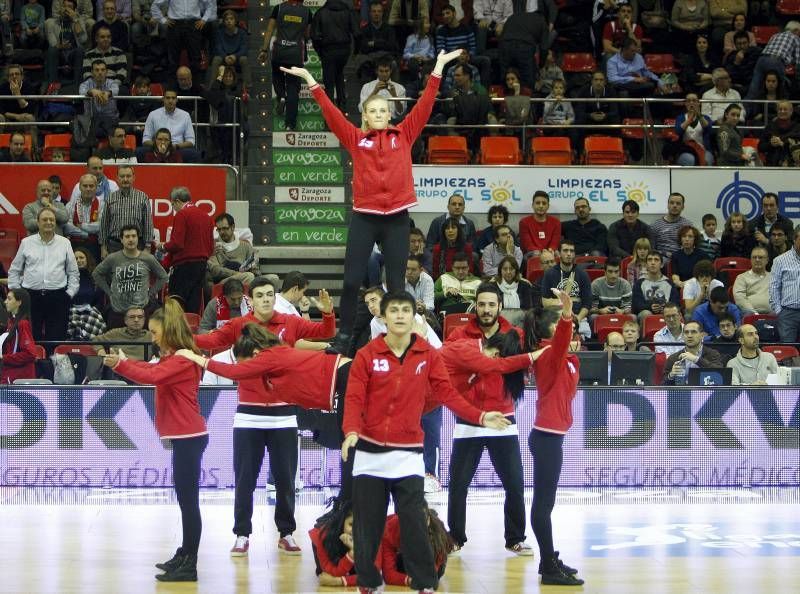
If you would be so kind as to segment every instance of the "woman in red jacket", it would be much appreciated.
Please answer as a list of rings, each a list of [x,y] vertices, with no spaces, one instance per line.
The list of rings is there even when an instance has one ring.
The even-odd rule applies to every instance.
[[[409,209],[417,204],[412,172],[411,148],[429,119],[445,65],[459,56],[462,50],[447,53],[440,52],[428,84],[422,96],[403,121],[396,127],[390,124],[392,109],[383,95],[374,94],[364,102],[361,129],[356,127],[337,109],[307,70],[299,67],[281,68],[284,72],[303,78],[321,109],[328,126],[351,155],[353,162],[353,209],[346,246],[343,290],[340,302],[340,328],[332,347],[342,354],[349,354],[359,288],[367,272],[369,258],[376,241],[382,245],[388,292],[401,291],[405,288],[405,271],[409,248]]]
[[[332,509],[318,519],[313,529],[309,530],[316,566],[316,573],[319,579],[320,586],[335,587],[341,586],[352,587],[356,585],[356,576],[354,568],[353,543],[353,533],[352,529],[353,519],[352,504],[348,501],[336,502]]]
[[[6,339],[2,344],[2,351],[0,355],[0,363],[2,367],[0,378],[1,383],[10,384],[16,379],[30,379],[36,377],[35,362],[37,354],[30,321],[30,295],[25,289],[17,288],[8,291],[5,301],[5,306],[9,316]]]
[[[540,551],[539,571],[542,584],[561,585],[581,585],[584,581],[576,577],[577,571],[563,563],[554,549],[551,518],[563,461],[563,444],[564,436],[572,424],[572,401],[575,395],[579,377],[579,362],[577,356],[569,351],[573,333],[572,305],[569,293],[553,288],[553,292],[561,301],[562,313],[559,317],[554,311],[537,311],[525,319],[527,345],[551,346],[533,363],[537,386],[536,417],[528,441],[529,448],[534,458],[534,495],[531,513],[531,521]]]
[[[202,455],[209,441],[205,420],[201,415],[198,402],[198,389],[201,376],[201,369],[185,358],[175,356],[176,350],[185,349],[199,352],[193,341],[191,331],[185,319],[183,310],[175,299],[167,299],[163,308],[155,311],[148,322],[153,342],[160,349],[161,359],[156,364],[127,358],[123,351],[105,356],[104,364],[113,368],[116,373],[141,384],[155,385],[155,424],[161,439],[170,439],[172,447],[172,465],[175,492],[181,512],[183,535],[182,544],[171,559],[155,566],[167,572],[156,576],[159,581],[197,581],[197,556],[202,530],[202,523],[199,502],[199,489]]]

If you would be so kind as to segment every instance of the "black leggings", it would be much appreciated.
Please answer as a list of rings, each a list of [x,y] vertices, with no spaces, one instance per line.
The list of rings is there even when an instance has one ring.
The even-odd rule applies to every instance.
[[[350,448],[347,461],[342,461],[340,467],[341,479],[339,495],[339,501],[352,501],[352,475],[355,452],[355,448]],[[338,397],[337,404],[337,414],[340,431],[343,423],[345,396],[351,363],[349,362],[340,366],[336,373],[336,392]],[[340,444],[344,439],[344,435],[341,433]]]
[[[374,244],[380,241],[386,274],[386,283],[388,291],[402,291],[405,286],[405,272],[409,249],[409,216],[407,211],[389,215],[375,215],[353,212],[348,232],[345,256],[344,278],[342,295],[340,301],[340,333],[347,335],[352,334],[359,289],[367,271],[369,258]]]
[[[531,512],[531,523],[540,551],[540,558],[545,559],[553,557],[554,551],[551,514],[555,504],[557,487],[563,463],[563,445],[564,435],[532,429],[528,439],[529,448],[534,458],[534,494]]]
[[[181,512],[183,540],[181,548],[185,554],[197,555],[202,531],[202,522],[199,503],[199,489],[201,473],[201,460],[209,440],[208,434],[201,436],[171,440],[172,446],[172,461],[175,492]]]

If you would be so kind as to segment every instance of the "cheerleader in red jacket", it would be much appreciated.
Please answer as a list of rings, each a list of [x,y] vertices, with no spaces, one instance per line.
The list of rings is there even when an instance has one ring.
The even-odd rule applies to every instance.
[[[563,313],[559,316],[553,311],[540,311],[526,320],[526,339],[529,344],[538,342],[539,346],[551,345],[534,363],[537,391],[536,414],[533,428],[528,439],[529,448],[534,458],[534,495],[531,513],[531,521],[540,551],[539,571],[542,584],[561,585],[581,585],[584,581],[576,577],[577,571],[563,563],[554,549],[551,516],[556,499],[556,492],[563,462],[563,439],[573,422],[571,409],[579,378],[579,362],[577,356],[569,351],[573,333],[572,304],[568,291],[552,289],[561,302]]]
[[[16,379],[30,379],[36,377],[35,362],[37,352],[30,321],[30,295],[26,289],[16,288],[8,291],[5,301],[5,306],[9,316],[6,337],[0,353],[0,363],[2,367],[0,378],[1,383],[10,384]]]
[[[158,346],[161,354],[160,361],[156,364],[128,359],[122,351],[104,356],[104,364],[113,368],[116,373],[141,384],[155,385],[155,424],[161,439],[170,440],[172,447],[172,467],[176,496],[181,512],[183,536],[182,544],[171,559],[155,566],[167,572],[155,577],[161,581],[197,581],[197,556],[202,530],[202,523],[199,502],[199,489],[202,455],[208,443],[208,435],[205,421],[200,412],[198,401],[198,389],[202,370],[186,358],[175,356],[176,350],[185,349],[199,352],[192,339],[191,331],[185,319],[183,310],[175,299],[167,299],[163,308],[156,310],[148,321],[153,343]]]
[[[359,288],[367,272],[368,260],[376,241],[382,246],[388,291],[392,292],[404,290],[406,263],[409,251],[409,209],[417,204],[412,173],[411,149],[427,122],[437,95],[445,65],[459,56],[462,50],[446,53],[440,52],[428,84],[422,96],[403,121],[396,127],[390,124],[392,109],[383,95],[373,95],[364,102],[361,129],[355,127],[335,106],[307,70],[299,67],[281,68],[284,72],[303,78],[321,109],[328,126],[351,155],[353,162],[353,209],[346,246],[343,290],[340,302],[340,329],[333,346],[340,353],[349,354]]]
[[[319,579],[320,586],[334,587],[343,586],[352,587],[356,585],[356,576],[354,568],[354,548],[352,530],[353,518],[352,507],[350,501],[343,501],[317,520],[316,524],[309,532],[316,565],[316,573]]]

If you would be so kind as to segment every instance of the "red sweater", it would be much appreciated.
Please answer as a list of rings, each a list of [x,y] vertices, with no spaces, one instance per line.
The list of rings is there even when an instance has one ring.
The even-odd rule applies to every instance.
[[[550,344],[551,348],[544,352],[534,364],[537,389],[536,413],[534,428],[553,433],[565,434],[572,424],[572,400],[574,399],[579,378],[579,361],[576,355],[568,351],[573,332],[572,321],[560,316],[553,338],[542,341],[540,347]]]
[[[416,205],[417,201],[412,172],[411,148],[429,119],[441,80],[440,76],[432,75],[422,96],[401,123],[396,127],[391,126],[383,130],[372,130],[365,132],[351,123],[333,104],[319,85],[314,85],[310,90],[322,109],[322,113],[329,127],[351,155],[353,162],[353,211],[369,214],[388,215],[406,210]]]
[[[336,375],[340,356],[319,351],[299,350],[289,346],[279,345],[260,352],[252,359],[235,364],[231,364],[210,360],[206,369],[220,376],[238,381],[239,402],[246,405],[271,406],[286,404],[295,404],[307,409],[333,410]]]
[[[399,518],[396,514],[392,514],[387,519],[381,545],[381,550],[382,571],[384,580],[387,585],[398,586],[409,586],[410,581],[409,576],[398,569],[398,557],[400,553],[400,545],[401,541],[400,532],[400,523]],[[438,574],[446,561],[446,557],[435,559],[435,568]]]
[[[238,339],[245,324],[250,323],[257,323],[280,338],[283,343],[292,346],[300,339],[307,339],[330,338],[335,334],[336,330],[334,313],[323,314],[323,322],[311,322],[301,317],[274,312],[268,322],[261,322],[252,311],[246,315],[234,319],[210,333],[194,336],[195,342],[199,348],[206,350],[224,349],[230,347]]]
[[[453,342],[449,340],[440,351],[449,372],[451,382],[457,391],[463,395],[470,403],[483,410],[495,410],[503,412],[507,417],[515,413],[514,400],[506,393],[503,374],[525,369],[531,366],[531,359],[528,353],[505,357],[490,358],[483,354],[482,340],[466,339]]]
[[[29,379],[36,378],[35,360],[37,355],[36,345],[33,338],[31,325],[29,320],[23,319],[18,322],[15,339],[7,340],[3,343],[0,378],[0,382],[4,384],[10,384],[17,379]],[[9,319],[7,328],[9,332],[13,324],[13,320]]]
[[[452,330],[446,340],[448,343],[467,338],[485,340],[484,335],[477,322],[477,318],[473,318],[470,322],[462,326],[459,326]],[[499,332],[506,333],[513,330],[519,334],[520,338],[520,345],[524,344],[522,332],[520,329],[512,325],[504,317],[498,316]]]
[[[151,363],[129,359],[121,361],[113,369],[119,374],[140,384],[155,385],[155,422],[157,431],[162,439],[174,439],[187,438],[207,434],[206,423],[200,412],[198,401],[198,389],[202,373],[201,368],[186,358],[168,355],[163,357],[158,363]]]
[[[356,585],[357,576],[352,572],[354,568],[354,560],[347,554],[340,558],[338,563],[333,562],[324,547],[323,543],[326,533],[322,529],[316,528],[309,530],[309,535],[319,568],[324,572],[335,577],[341,577],[344,586],[352,587]],[[382,556],[380,547],[375,562],[376,568],[380,569],[380,561]]]
[[[548,215],[543,223],[536,221],[533,215],[529,215],[521,220],[519,224],[519,239],[523,254],[533,251],[541,251],[545,249],[557,250],[561,237],[561,223],[559,219]]]
[[[343,427],[344,434],[357,433],[359,438],[384,447],[421,448],[423,444],[423,432],[420,424],[423,413],[443,404],[460,417],[476,425],[481,424],[484,413],[467,402],[451,385],[445,364],[440,354],[423,339],[412,336],[413,341],[401,362],[386,343],[383,335],[372,340],[359,350],[351,366],[348,382]]]
[[[192,202],[188,202],[175,216],[170,239],[163,247],[171,256],[170,262],[173,266],[188,262],[207,260],[212,255],[214,248],[213,230],[214,226],[212,219]]]

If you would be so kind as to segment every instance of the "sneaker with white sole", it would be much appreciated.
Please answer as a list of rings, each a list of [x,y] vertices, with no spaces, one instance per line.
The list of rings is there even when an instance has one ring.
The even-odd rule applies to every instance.
[[[278,547],[279,551],[285,554],[292,555],[301,555],[301,549],[294,539],[293,535],[290,534],[285,536],[281,537],[278,543]]]
[[[232,557],[240,557],[248,555],[249,545],[249,538],[246,536],[237,536],[235,543],[230,552]]]
[[[533,556],[534,552],[533,548],[528,544],[526,542],[522,541],[510,547],[506,547],[506,550],[515,554],[519,556]]]
[[[439,479],[435,476],[431,474],[426,474],[424,478],[424,493],[433,493],[441,491],[442,488]]]
[[[452,549],[448,555],[449,556],[459,556],[461,553],[463,546],[456,543],[455,542]]]

